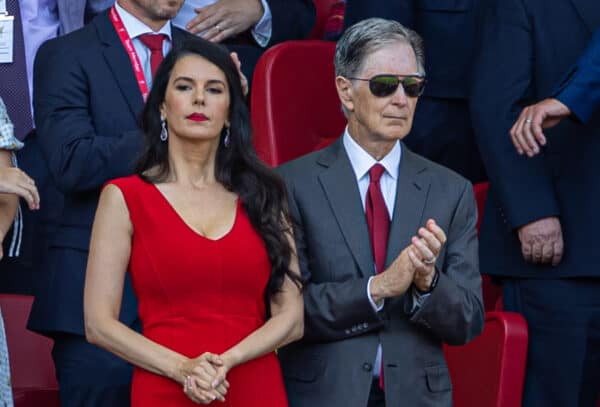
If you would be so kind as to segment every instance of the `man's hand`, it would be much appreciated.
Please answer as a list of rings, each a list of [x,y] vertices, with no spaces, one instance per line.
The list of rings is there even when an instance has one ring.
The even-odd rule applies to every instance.
[[[443,230],[437,225],[433,219],[429,219],[426,223],[426,227],[421,227],[418,232],[419,237],[415,236],[412,239],[412,244],[409,248],[409,257],[415,269],[413,282],[419,291],[429,291],[435,274],[435,264],[444,244],[446,243],[447,238]]]
[[[410,245],[401,252],[390,266],[383,272],[373,277],[371,281],[370,288],[371,298],[376,304],[381,302],[385,298],[401,296],[406,291],[413,281],[415,268],[409,257],[409,252],[413,246]]]
[[[530,157],[532,157],[540,152],[540,145],[545,145],[547,140],[543,133],[543,129],[550,128],[559,123],[561,119],[570,115],[571,113],[570,109],[555,98],[550,98],[524,108],[517,120],[510,130],[510,135],[513,143],[518,153],[521,154],[525,153]]]
[[[241,70],[241,62],[237,53],[236,52],[232,52],[231,51],[230,56],[234,63],[240,76],[241,85],[244,96],[247,96],[249,90],[248,81],[246,77]]]
[[[547,217],[523,226],[518,230],[518,234],[521,244],[521,248],[524,259],[528,262],[536,264],[551,264],[556,267],[562,259],[564,246],[560,222],[557,217]]]
[[[221,42],[230,37],[245,31],[259,22],[264,13],[264,9],[260,0],[220,0],[213,4],[202,8],[195,9],[197,16],[192,19],[186,26],[187,30],[194,34],[201,33],[201,36],[210,41],[215,42]]]

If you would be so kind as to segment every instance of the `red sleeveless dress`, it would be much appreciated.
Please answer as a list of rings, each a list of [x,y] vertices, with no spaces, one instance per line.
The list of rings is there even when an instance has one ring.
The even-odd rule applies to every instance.
[[[206,351],[221,354],[264,324],[266,312],[263,295],[270,273],[270,263],[263,241],[253,228],[239,199],[234,224],[231,230],[221,238],[213,240],[201,236],[187,225],[157,188],[135,176],[110,181],[123,192],[133,226],[132,246],[129,270],[139,305],[138,312],[142,323],[144,336],[164,346],[189,357],[196,357]],[[288,406],[278,358],[273,352],[231,369],[227,377],[230,384],[225,403],[214,401],[210,406],[251,407],[273,407]],[[132,406],[158,406],[162,407],[197,406],[183,392],[181,385],[164,377],[136,367],[132,385]]]

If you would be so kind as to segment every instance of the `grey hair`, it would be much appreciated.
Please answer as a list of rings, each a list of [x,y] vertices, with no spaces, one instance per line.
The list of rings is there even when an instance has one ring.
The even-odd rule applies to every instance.
[[[348,28],[337,42],[334,60],[335,76],[353,77],[360,73],[366,61],[368,55],[384,47],[399,41],[410,45],[415,54],[416,58],[418,73],[425,76],[423,42],[420,36],[414,31],[405,27],[396,21],[379,18],[371,18],[360,21]]]

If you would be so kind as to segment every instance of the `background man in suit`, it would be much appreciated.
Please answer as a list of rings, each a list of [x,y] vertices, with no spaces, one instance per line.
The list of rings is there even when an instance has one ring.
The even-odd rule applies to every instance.
[[[479,25],[484,4],[488,0],[382,0],[347,0],[344,22],[346,28],[359,21],[371,17],[380,17],[397,21],[421,35],[425,44],[425,67],[428,73],[427,85],[416,110],[413,127],[405,142],[409,148],[425,157],[456,171],[473,182],[484,181],[486,176],[476,144],[468,105],[469,81],[474,53],[477,48]]]
[[[305,279],[305,336],[300,342],[287,346],[279,352],[291,406],[345,406],[350,407],[416,405],[450,406],[452,402],[450,379],[442,350],[442,342],[464,344],[479,334],[483,326],[483,312],[477,254],[475,203],[470,183],[456,174],[411,152],[400,141],[410,130],[415,107],[424,82],[423,52],[419,36],[393,20],[367,19],[348,29],[337,43],[335,59],[337,91],[348,118],[348,126],[342,138],[329,147],[282,166],[281,171],[288,186],[291,214],[300,227],[296,232],[299,261]]]
[[[511,129],[511,135],[513,143],[519,154],[525,153],[530,157],[541,152],[540,145],[545,145],[547,141],[542,129],[554,127],[564,118],[571,116],[585,124],[600,104],[600,29],[597,29],[590,44],[584,53],[569,71],[562,82],[554,93],[554,97],[549,98],[523,109],[519,117]]]
[[[151,83],[153,69],[172,45],[191,35],[170,26],[169,20],[179,11],[182,0],[118,0],[113,10],[100,14],[85,27],[71,34],[51,40],[41,47],[36,58],[34,74],[34,111],[40,146],[55,183],[64,194],[64,207],[56,233],[50,237],[46,280],[36,296],[30,319],[30,328],[52,336],[55,340],[53,355],[61,390],[61,401],[64,406],[129,406],[129,387],[132,371],[130,366],[117,357],[89,344],[85,341],[82,297],[91,228],[95,210],[102,185],[110,179],[130,174],[142,142],[138,129],[137,118],[143,106],[143,93]],[[120,320],[129,326],[137,327],[137,305],[130,284],[127,280],[120,311]],[[132,39],[135,52],[127,52],[116,30],[118,19],[125,28],[124,34]],[[143,71],[133,71],[131,58],[138,58]],[[163,43],[152,46],[152,38],[158,38]],[[152,34],[150,41],[142,34]]]
[[[256,63],[266,48],[284,41],[302,39],[306,37],[314,25],[316,13],[314,4],[311,0],[187,0],[173,22],[177,26],[199,35],[211,41],[224,43],[231,50],[237,53],[243,63],[242,68],[247,78],[251,80]]]
[[[526,106],[551,94],[556,85],[581,54],[600,25],[600,2],[593,0],[497,0],[490,9],[473,80],[472,110],[477,136],[491,182],[480,235],[482,270],[502,279],[505,310],[521,312],[528,322],[529,334],[528,364],[523,406],[593,406],[599,383],[600,350],[592,345],[600,335],[592,328],[600,318],[600,252],[597,248],[597,231],[600,227],[600,191],[597,171],[600,152],[600,118],[597,108],[585,124],[567,119],[546,132],[551,141],[541,153],[532,158],[517,154],[511,142],[509,131],[520,111]],[[596,365],[596,375],[583,373],[588,367]]]

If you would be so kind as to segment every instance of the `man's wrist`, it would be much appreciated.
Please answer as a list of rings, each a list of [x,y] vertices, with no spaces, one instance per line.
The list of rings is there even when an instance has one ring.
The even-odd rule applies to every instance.
[[[437,268],[434,268],[434,273],[428,288],[424,290],[420,289],[416,284],[414,286],[416,291],[419,295],[423,295],[431,293],[435,288],[438,282],[439,278],[439,272]]]

